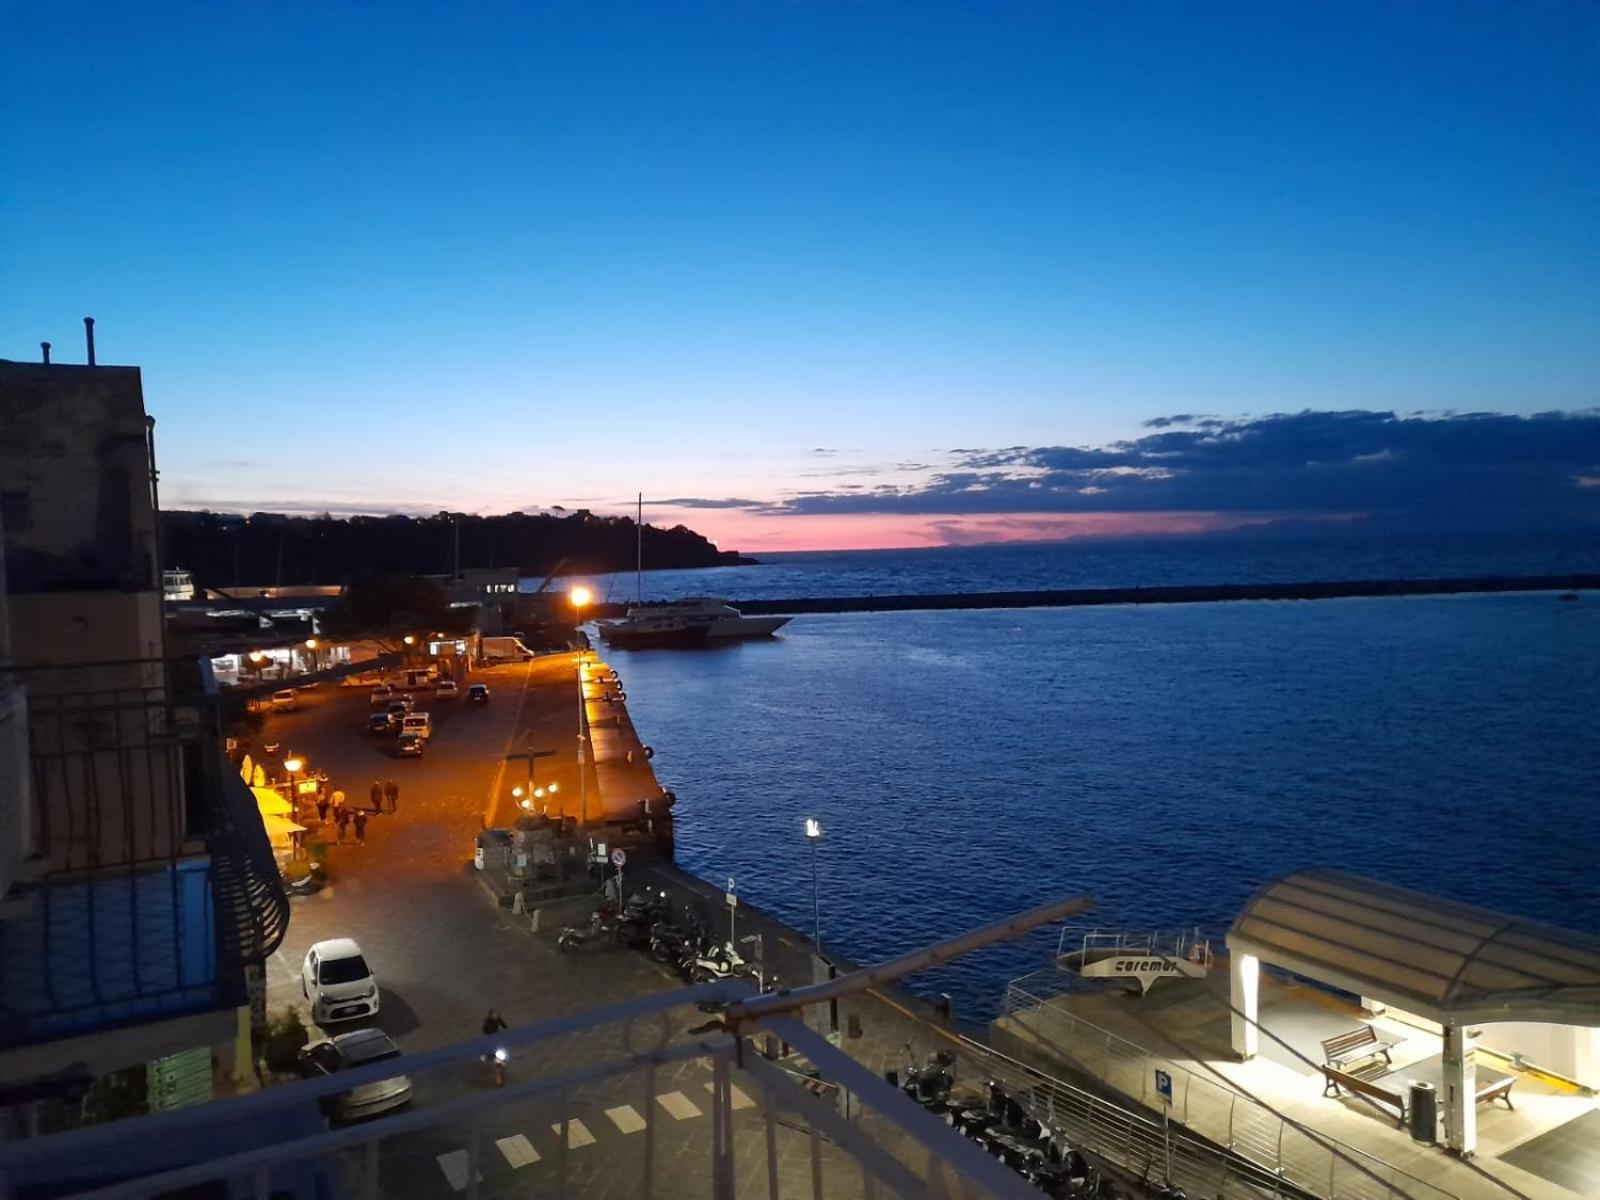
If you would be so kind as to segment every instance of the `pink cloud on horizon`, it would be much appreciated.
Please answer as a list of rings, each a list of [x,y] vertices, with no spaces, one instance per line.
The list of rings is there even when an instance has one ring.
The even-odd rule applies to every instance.
[[[1200,534],[1261,524],[1299,514],[1215,512],[1158,512],[1054,514],[1025,513],[955,514],[770,514],[734,509],[647,507],[645,522],[659,527],[682,524],[715,541],[723,549],[751,553],[801,551],[892,549],[1008,542],[1053,541],[1073,538]],[[1318,514],[1318,519],[1347,520],[1359,514]]]

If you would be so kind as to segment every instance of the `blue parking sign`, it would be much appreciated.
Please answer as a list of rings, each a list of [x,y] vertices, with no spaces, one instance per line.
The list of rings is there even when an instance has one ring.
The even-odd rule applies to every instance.
[[[1156,1090],[1163,1100],[1170,1103],[1173,1097],[1172,1077],[1168,1071],[1156,1069],[1154,1073]]]

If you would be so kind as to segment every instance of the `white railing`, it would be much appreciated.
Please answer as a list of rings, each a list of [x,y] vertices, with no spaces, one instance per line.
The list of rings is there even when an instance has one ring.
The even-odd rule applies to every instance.
[[[1152,1111],[1159,1111],[1162,1102],[1154,1093],[1156,1069],[1166,1072],[1172,1080],[1170,1118],[1196,1137],[1235,1153],[1296,1190],[1327,1200],[1384,1200],[1407,1196],[1416,1200],[1455,1200],[1452,1194],[1366,1152],[1322,1134],[1311,1132],[1240,1092],[1145,1050],[1139,1045],[1081,1019],[1044,994],[1048,987],[1039,983],[1032,991],[1020,980],[1009,984],[1004,1003],[1004,1015],[1086,1072]]]
[[[773,1017],[751,1029],[758,1041],[735,1038],[699,1005],[724,1005],[751,994],[746,984],[719,982],[666,993],[213,1104],[0,1146],[0,1196],[32,1193],[129,1200],[208,1188],[228,1197],[379,1197],[450,1193],[472,1200],[494,1197],[632,1195],[646,1198],[778,1196],[1037,1197],[1021,1177],[793,1018]],[[317,1108],[359,1085],[391,1078],[399,1067],[413,1083],[414,1107],[354,1126],[327,1128]],[[829,1087],[810,1089],[755,1051],[767,1031],[797,1049]],[[493,1087],[479,1058],[499,1044],[510,1051],[505,1086]]]

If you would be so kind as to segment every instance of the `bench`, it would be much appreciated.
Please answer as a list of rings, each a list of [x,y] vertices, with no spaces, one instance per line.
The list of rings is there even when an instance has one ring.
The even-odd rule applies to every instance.
[[[1324,1065],[1321,1069],[1325,1077],[1324,1095],[1338,1095],[1341,1088],[1366,1096],[1396,1110],[1398,1114],[1397,1125],[1403,1126],[1407,1115],[1406,1095],[1384,1086],[1382,1079],[1370,1080],[1340,1070],[1332,1066]]]
[[[1380,1056],[1392,1067],[1390,1051],[1396,1043],[1381,1040],[1371,1024],[1363,1024],[1357,1028],[1321,1041],[1327,1066],[1338,1068]]]
[[[1499,1098],[1504,1101],[1509,1109],[1514,1109],[1510,1095],[1511,1090],[1516,1080],[1514,1076],[1507,1077],[1487,1083],[1478,1089],[1476,1096],[1477,1103],[1486,1103]]]

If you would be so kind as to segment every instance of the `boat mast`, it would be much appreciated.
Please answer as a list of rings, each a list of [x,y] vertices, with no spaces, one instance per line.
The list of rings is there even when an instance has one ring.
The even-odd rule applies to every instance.
[[[642,491],[638,495],[638,503],[636,521],[636,584],[637,602],[642,605]]]

